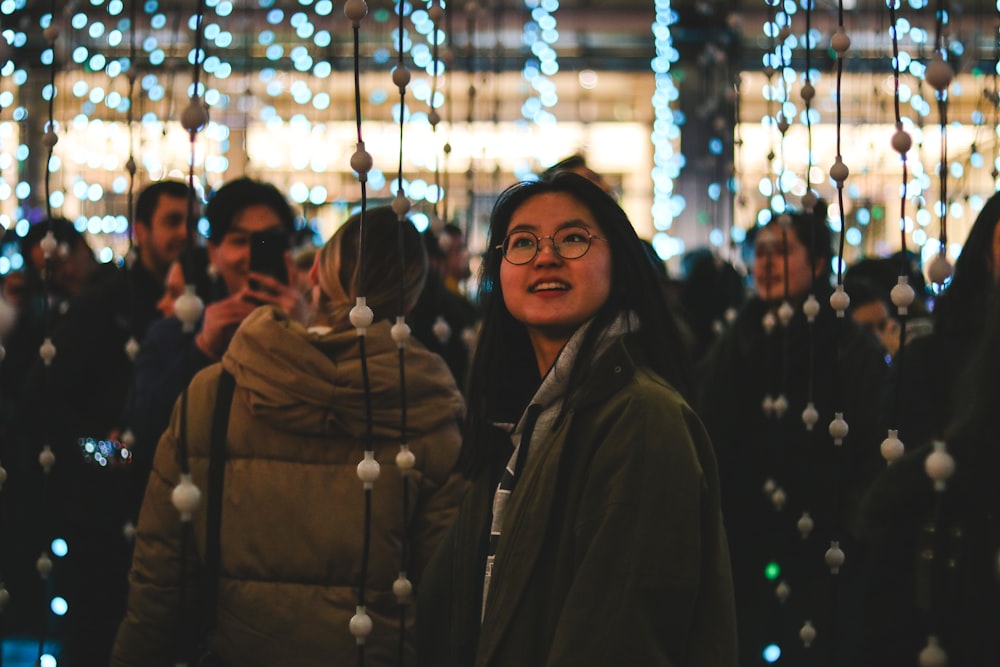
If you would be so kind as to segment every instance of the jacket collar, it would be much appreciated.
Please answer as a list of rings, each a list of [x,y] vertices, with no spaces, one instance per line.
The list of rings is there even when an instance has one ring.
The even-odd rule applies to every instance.
[[[643,363],[643,355],[634,334],[625,334],[614,340],[606,351],[597,359],[591,372],[591,379],[583,384],[579,391],[573,392],[570,402],[570,409],[578,409],[605,401],[609,397],[619,391],[633,376],[637,367]]]

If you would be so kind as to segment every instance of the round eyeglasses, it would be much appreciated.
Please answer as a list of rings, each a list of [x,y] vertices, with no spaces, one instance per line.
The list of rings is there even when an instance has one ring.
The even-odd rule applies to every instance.
[[[516,231],[507,235],[502,244],[495,246],[496,249],[501,250],[506,261],[515,265],[522,265],[530,262],[539,254],[542,240],[548,239],[552,241],[553,250],[560,258],[568,260],[580,258],[588,252],[592,240],[603,240],[603,238],[592,234],[584,227],[576,226],[569,226],[561,229],[550,235],[540,237],[527,230]]]

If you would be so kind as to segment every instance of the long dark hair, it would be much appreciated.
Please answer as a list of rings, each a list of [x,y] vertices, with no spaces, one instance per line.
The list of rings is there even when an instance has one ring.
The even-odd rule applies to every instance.
[[[994,229],[1000,220],[1000,193],[995,193],[982,208],[971,229],[956,262],[951,282],[937,301],[934,311],[935,330],[946,334],[977,335],[982,328],[984,320],[984,311],[989,294],[993,286],[992,265],[992,246]]]
[[[529,198],[546,193],[563,193],[572,197],[589,210],[599,224],[611,252],[612,282],[609,297],[596,314],[581,343],[577,358],[581,360],[591,359],[599,334],[621,313],[634,312],[641,324],[636,334],[646,364],[684,395],[688,392],[691,380],[690,350],[683,340],[663,282],[626,214],[610,196],[589,180],[574,173],[558,173],[542,180],[516,183],[500,195],[491,214],[487,252],[480,269],[480,297],[483,308],[483,322],[469,381],[466,435],[460,464],[469,475],[494,458],[495,452],[487,451],[491,423],[497,420],[516,421],[540,382],[535,356],[525,326],[513,318],[505,303],[500,282],[501,252],[495,248],[502,243],[513,215]],[[589,363],[576,363],[571,372],[568,385],[577,387],[591,367]]]

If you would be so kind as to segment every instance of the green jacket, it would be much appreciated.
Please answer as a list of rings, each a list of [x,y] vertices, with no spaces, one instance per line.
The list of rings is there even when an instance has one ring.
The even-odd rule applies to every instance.
[[[553,428],[546,443],[532,445],[538,456],[527,466],[508,505],[482,626],[480,616],[487,529],[495,483],[487,472],[475,479],[455,522],[429,565],[417,601],[419,664],[434,666],[531,666],[632,665],[735,666],[736,636],[729,557],[722,524],[716,465],[710,442],[699,420],[678,393],[657,375],[636,362],[622,337],[597,361],[586,383],[569,396],[564,416]],[[497,429],[497,437],[507,441],[507,434]]]

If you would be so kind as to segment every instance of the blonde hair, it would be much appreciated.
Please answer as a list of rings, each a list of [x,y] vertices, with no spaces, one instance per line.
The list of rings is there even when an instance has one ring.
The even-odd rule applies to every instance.
[[[408,219],[401,222],[389,206],[379,206],[366,211],[364,223],[365,245],[365,256],[359,260],[361,230],[361,217],[358,213],[344,223],[319,251],[316,261],[317,279],[320,295],[315,316],[317,323],[337,328],[349,327],[349,313],[358,296],[365,296],[367,304],[373,311],[376,321],[407,313],[412,309],[423,288],[427,271],[427,255],[420,234]],[[365,268],[365,294],[359,294],[359,273],[362,262]],[[400,235],[402,231],[402,259],[400,255]],[[400,276],[402,264],[402,286]]]

